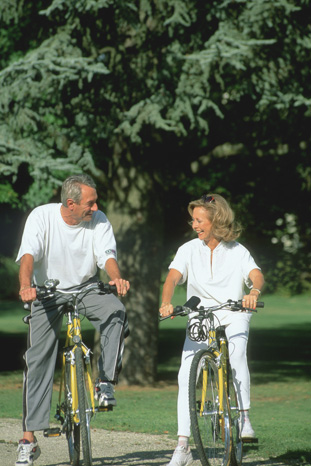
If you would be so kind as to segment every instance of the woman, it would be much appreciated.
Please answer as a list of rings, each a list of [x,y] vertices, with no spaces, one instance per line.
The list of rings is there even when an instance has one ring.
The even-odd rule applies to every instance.
[[[176,285],[187,281],[187,299],[194,295],[200,297],[202,306],[213,306],[231,299],[236,300],[243,299],[243,306],[254,309],[264,283],[263,275],[250,254],[245,247],[235,241],[241,233],[241,228],[235,220],[233,212],[226,200],[218,194],[211,194],[189,203],[188,210],[192,218],[192,227],[198,237],[186,243],[179,248],[174,259],[170,265],[170,269],[163,287],[162,302],[159,312],[161,316],[168,316],[174,311],[171,302]],[[216,312],[220,325],[224,326],[229,344],[230,363],[235,374],[235,384],[238,389],[238,398],[240,413],[242,438],[255,438],[255,433],[249,420],[250,396],[250,379],[247,361],[247,345],[251,312],[233,312],[224,309]],[[193,461],[189,445],[190,429],[190,418],[188,400],[188,385],[190,366],[195,353],[207,344],[203,342],[194,342],[186,336],[178,378],[179,389],[178,400],[178,445],[168,466],[189,466]],[[244,287],[245,283],[250,289],[249,294],[245,294]]]

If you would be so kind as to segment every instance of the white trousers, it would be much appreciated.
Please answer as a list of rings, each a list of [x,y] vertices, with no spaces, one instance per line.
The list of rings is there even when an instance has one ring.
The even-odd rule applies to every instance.
[[[235,386],[237,391],[239,408],[241,410],[248,410],[250,407],[250,378],[247,360],[247,346],[249,331],[249,325],[252,314],[243,312],[235,312],[222,310],[215,312],[219,325],[225,326],[225,330],[229,345],[229,355],[233,376]],[[207,342],[196,342],[191,340],[186,336],[183,349],[181,364],[178,376],[178,383],[179,389],[177,406],[178,420],[178,436],[183,436],[190,437],[191,432],[190,427],[189,398],[189,390],[188,386],[189,382],[190,367],[194,356],[196,352],[207,347]]]

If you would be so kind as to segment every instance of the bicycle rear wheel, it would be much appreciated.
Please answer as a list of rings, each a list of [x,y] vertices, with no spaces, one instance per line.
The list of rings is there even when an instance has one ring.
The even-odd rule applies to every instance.
[[[239,420],[240,416],[237,397],[235,388],[233,382],[233,377],[231,367],[228,361],[227,371],[228,377],[228,396],[230,408],[231,418],[232,442],[232,448],[231,461],[230,466],[241,466],[242,462],[243,452],[243,444],[242,440],[240,436],[240,425]]]
[[[81,347],[77,345],[75,352],[76,373],[77,377],[77,383],[78,401],[79,411],[80,429],[84,462],[84,466],[92,466],[91,438],[90,426],[90,422],[92,415],[92,409],[88,399],[85,380],[85,373],[84,368],[83,353]]]
[[[195,356],[191,366],[189,382],[189,403],[192,431],[193,436],[201,462],[203,466],[228,466],[230,462],[231,450],[231,441],[230,420],[229,405],[226,391],[224,386],[220,388],[219,381],[218,368],[214,357],[212,353],[206,350],[201,350]]]
[[[71,362],[67,360],[65,364],[64,387],[64,391],[65,397],[64,401],[62,405],[62,410],[64,415],[63,432],[65,433],[68,445],[69,456],[70,460],[70,464],[73,466],[79,466],[80,452],[80,425],[78,425],[73,422],[72,401],[71,374]]]

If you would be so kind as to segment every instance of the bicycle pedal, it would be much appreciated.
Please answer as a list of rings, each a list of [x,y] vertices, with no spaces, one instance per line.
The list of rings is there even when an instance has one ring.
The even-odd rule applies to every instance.
[[[61,436],[61,430],[58,428],[52,428],[44,430],[44,434],[43,432],[44,437],[57,437]]]
[[[258,445],[258,438],[249,438],[245,437],[247,438],[242,438],[242,442],[245,443],[257,443]]]
[[[113,406],[109,405],[107,406],[101,406],[97,407],[97,412],[106,412],[111,411],[113,410]]]

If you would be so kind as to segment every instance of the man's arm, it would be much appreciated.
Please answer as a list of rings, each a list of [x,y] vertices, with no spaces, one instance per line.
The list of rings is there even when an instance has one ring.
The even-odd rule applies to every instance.
[[[33,302],[36,298],[36,288],[32,288],[32,284],[34,257],[30,254],[26,254],[22,256],[20,263],[19,277],[20,287],[19,294],[23,302]]]
[[[119,297],[120,296],[125,296],[130,288],[130,285],[128,281],[121,278],[121,275],[118,264],[116,260],[112,258],[110,258],[106,261],[105,268],[105,269],[107,273],[111,280],[108,284],[115,285],[116,285]]]

